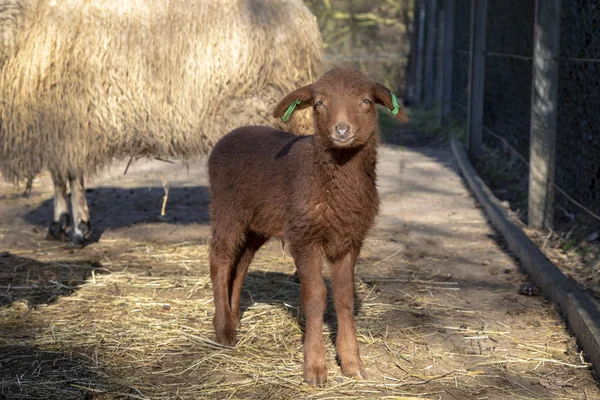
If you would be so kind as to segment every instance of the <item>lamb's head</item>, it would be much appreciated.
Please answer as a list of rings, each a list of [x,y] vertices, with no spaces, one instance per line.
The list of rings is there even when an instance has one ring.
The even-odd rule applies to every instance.
[[[391,91],[381,84],[371,81],[363,74],[355,70],[347,68],[334,68],[323,75],[317,82],[300,88],[289,94],[275,106],[274,116],[286,121],[295,109],[301,109],[312,106],[314,113],[315,134],[327,148],[349,148],[360,147],[378,133],[378,123],[376,103],[388,108],[397,119],[404,123],[408,122],[408,118]]]

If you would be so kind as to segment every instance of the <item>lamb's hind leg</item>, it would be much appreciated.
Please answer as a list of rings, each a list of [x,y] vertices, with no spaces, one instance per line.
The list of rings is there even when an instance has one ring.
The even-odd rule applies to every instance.
[[[219,343],[231,346],[235,345],[235,324],[231,307],[231,291],[234,265],[239,256],[240,243],[243,243],[244,235],[244,229],[239,226],[232,227],[227,224],[223,224],[221,228],[217,228],[213,232],[210,255],[210,273],[213,289],[215,312],[213,320],[215,331],[215,340]],[[217,220],[213,216],[213,221]]]
[[[66,241],[67,239],[66,231],[69,225],[71,220],[69,212],[67,194],[67,184],[65,179],[59,174],[51,173],[54,187],[54,214],[52,222],[50,224],[46,234],[46,239],[51,240],[55,240]]]
[[[89,211],[85,194],[84,178],[81,176],[70,179],[71,193],[71,203],[73,218],[73,228],[69,237],[69,243],[74,246],[80,247],[84,245],[85,240],[91,231],[91,225],[89,221]]]
[[[238,256],[236,264],[233,269],[233,277],[231,287],[231,303],[232,317],[235,324],[239,327],[240,313],[240,300],[243,282],[256,251],[268,240],[263,236],[250,232],[246,237],[244,247]]]

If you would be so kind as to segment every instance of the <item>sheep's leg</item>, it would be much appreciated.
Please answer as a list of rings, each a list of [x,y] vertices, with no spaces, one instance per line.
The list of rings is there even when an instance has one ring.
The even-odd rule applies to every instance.
[[[325,360],[325,347],[323,339],[323,319],[326,306],[326,287],[323,280],[322,271],[322,262],[321,253],[316,248],[312,248],[299,254],[292,249],[301,285],[301,298],[302,308],[306,317],[304,348],[304,378],[308,384],[315,386],[321,386],[327,381],[327,372]]]
[[[338,329],[336,343],[337,350],[341,363],[342,373],[347,376],[353,377],[357,379],[366,379],[367,377],[361,362],[355,330],[354,311],[354,272],[355,262],[358,252],[350,252],[338,260],[332,262],[332,285],[334,300],[338,323]]]
[[[52,222],[50,224],[46,234],[46,239],[51,240],[55,240],[66,241],[67,237],[66,232],[71,220],[68,207],[67,188],[66,180],[60,175],[56,173],[51,173],[54,187],[54,214]]]
[[[237,257],[236,244],[229,241],[227,236],[223,236],[213,233],[213,237],[210,255],[210,273],[213,289],[215,312],[213,320],[213,324],[215,329],[215,339],[217,342],[225,345],[234,346],[236,337],[235,326],[233,318],[230,301],[230,289],[232,281],[232,270]]]
[[[256,251],[266,242],[267,238],[254,233],[247,234],[245,245],[240,253],[236,264],[233,270],[233,276],[231,288],[231,303],[232,317],[236,327],[239,326],[240,314],[240,300],[243,282]]]
[[[70,234],[69,240],[69,244],[79,247],[83,246],[85,239],[91,231],[91,226],[89,220],[89,212],[85,193],[85,189],[83,177],[79,176],[80,177],[70,178],[71,194],[71,205],[73,217],[73,228]]]

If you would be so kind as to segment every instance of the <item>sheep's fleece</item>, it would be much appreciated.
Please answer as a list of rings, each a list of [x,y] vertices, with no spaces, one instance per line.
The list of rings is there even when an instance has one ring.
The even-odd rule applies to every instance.
[[[266,124],[299,133],[308,133],[312,128],[309,113],[295,112],[290,124],[283,124],[269,115],[276,102],[293,89],[307,84],[321,73],[321,37],[314,17],[300,0],[0,0],[0,169],[5,179],[13,181],[28,178],[45,168],[61,176],[92,174],[115,158],[134,156],[156,156],[186,158],[208,153],[218,138],[239,125]]]

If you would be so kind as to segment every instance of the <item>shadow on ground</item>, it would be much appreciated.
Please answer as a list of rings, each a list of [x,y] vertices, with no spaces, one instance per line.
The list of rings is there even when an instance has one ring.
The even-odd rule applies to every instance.
[[[73,294],[92,275],[92,271],[101,271],[101,264],[91,261],[65,261],[43,262],[6,253],[0,253],[0,310],[7,310],[12,307],[18,310],[4,314],[0,328],[0,399],[93,399],[96,393],[103,393],[115,384],[109,384],[104,375],[100,372],[97,364],[71,351],[53,351],[39,348],[31,343],[45,324],[41,324],[31,313],[32,309],[54,303],[61,297]]]
[[[301,300],[300,283],[297,274],[287,274],[279,272],[255,270],[249,272],[244,281],[243,291],[240,305],[241,317],[243,318],[244,313],[253,303],[263,303],[275,305],[280,305],[283,303],[290,314],[299,322],[304,337],[305,331],[305,319],[301,309]],[[329,278],[323,278],[327,287],[327,306],[324,318],[324,323],[329,328],[331,341],[334,347],[337,335],[337,319],[333,299],[333,292],[331,286],[331,282]],[[356,317],[362,313],[362,302],[356,290],[354,296],[354,313]]]
[[[140,187],[136,188],[100,187],[87,189],[86,193],[93,230],[89,240],[96,243],[101,237],[104,231],[108,229],[116,229],[144,223],[165,223],[178,225],[201,224],[209,225],[209,192],[206,186],[169,187],[169,189],[164,218],[160,215],[165,193],[162,187]],[[53,214],[53,199],[47,199],[34,209],[25,215],[25,220],[30,223],[44,228],[48,225]]]
[[[64,261],[42,262],[33,259],[17,256],[6,252],[0,254],[0,307],[6,307],[15,302],[23,300],[27,302],[28,307],[35,307],[39,305],[47,305],[55,302],[58,298],[72,294],[92,275],[92,271],[103,272],[101,263],[93,261]]]
[[[28,346],[1,346],[0,351],[0,399],[62,399],[66,400],[77,399],[94,399],[96,393],[108,392],[113,384],[108,384],[106,378],[90,360],[85,360],[71,353],[44,351]]]

